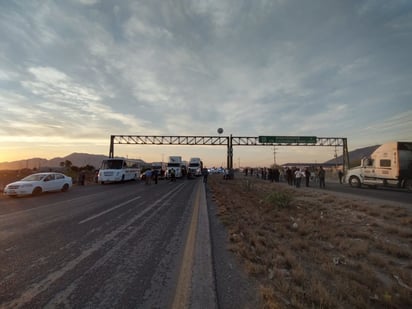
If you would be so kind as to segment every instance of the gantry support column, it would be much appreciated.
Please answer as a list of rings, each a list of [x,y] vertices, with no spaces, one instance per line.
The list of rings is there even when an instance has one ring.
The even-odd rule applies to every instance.
[[[342,153],[343,159],[343,172],[345,176],[346,174],[346,173],[349,169],[349,155],[347,142],[347,138],[342,138],[343,144],[343,155]]]

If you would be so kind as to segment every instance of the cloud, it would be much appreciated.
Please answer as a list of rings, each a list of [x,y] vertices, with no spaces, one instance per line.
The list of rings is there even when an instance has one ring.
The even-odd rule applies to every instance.
[[[134,1],[108,2],[79,0],[67,2],[17,3],[7,2],[0,4],[0,121],[0,133],[25,139],[32,134],[83,140],[105,140],[109,134],[193,134],[204,135],[215,134],[218,127],[223,127],[227,133],[249,136],[264,134],[289,135],[345,136],[353,143],[364,145],[381,139],[412,138],[408,125],[412,93],[410,88],[412,39],[411,6],[401,1],[314,1],[308,4],[297,1]]]

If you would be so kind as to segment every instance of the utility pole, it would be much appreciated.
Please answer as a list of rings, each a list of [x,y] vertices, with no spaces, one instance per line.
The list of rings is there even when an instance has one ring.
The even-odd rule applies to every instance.
[[[276,146],[273,147],[274,161],[274,168],[276,165]]]

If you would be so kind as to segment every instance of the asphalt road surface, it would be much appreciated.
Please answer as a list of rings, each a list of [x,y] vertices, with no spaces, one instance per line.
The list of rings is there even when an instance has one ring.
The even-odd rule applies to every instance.
[[[196,255],[206,256],[199,252],[197,231],[206,226],[203,233],[209,235],[208,223],[198,220],[203,211],[203,220],[207,217],[204,198],[205,194],[203,185],[200,179],[195,180],[161,181],[157,184],[146,185],[141,182],[74,187],[67,193],[49,193],[36,197],[11,198],[0,197],[0,308],[172,308],[195,307],[196,302],[210,302],[210,308],[214,307],[216,303],[211,265],[210,248],[204,261],[193,262]],[[202,294],[193,287],[192,267],[199,267],[202,278]],[[204,242],[210,245],[210,240],[206,238]]]
[[[258,307],[254,283],[241,272],[235,259],[227,249],[226,232],[215,216],[216,208],[209,196],[206,203],[205,190],[200,178],[191,180],[161,181],[157,184],[146,185],[140,181],[121,184],[75,186],[67,193],[49,193],[36,197],[12,198],[0,196],[0,308],[253,308]],[[333,182],[327,182],[326,192],[403,204],[412,206],[412,194],[404,191],[379,189],[355,188]],[[310,184],[313,189],[320,190],[314,184]]]
[[[343,184],[339,184],[338,181],[333,181],[327,180],[325,190],[331,193],[335,193],[344,194],[341,196],[353,196],[359,198],[359,199],[374,200],[381,202],[389,202],[390,204],[404,206],[410,206],[412,211],[412,192],[409,192],[404,189],[377,187],[379,188],[371,188],[365,187],[355,188],[345,183]],[[311,182],[310,186],[314,188],[318,188],[318,184],[312,184]]]

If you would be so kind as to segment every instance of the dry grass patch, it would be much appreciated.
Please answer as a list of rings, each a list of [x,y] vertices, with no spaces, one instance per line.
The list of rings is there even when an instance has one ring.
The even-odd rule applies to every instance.
[[[214,199],[218,206],[218,216],[227,228],[231,251],[238,256],[247,273],[257,279],[260,284],[260,294],[266,308],[412,308],[412,251],[411,247],[412,219],[411,213],[402,208],[388,205],[378,205],[364,201],[345,200],[328,193],[313,189],[293,189],[282,184],[276,184],[253,178],[241,178],[227,181],[218,176],[212,175],[208,180]]]

